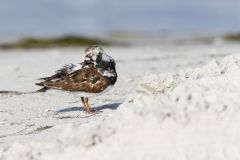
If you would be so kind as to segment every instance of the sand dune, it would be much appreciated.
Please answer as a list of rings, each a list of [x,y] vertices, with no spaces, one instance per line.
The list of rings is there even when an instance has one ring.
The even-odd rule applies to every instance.
[[[104,95],[92,98],[90,103],[102,112],[89,115],[83,112],[81,107],[80,98],[77,94],[55,91],[44,93],[20,95],[0,95],[0,159],[6,160],[15,159],[95,159],[176,159],[180,160],[195,159],[230,159],[238,159],[240,148],[240,130],[239,126],[240,86],[240,47],[232,45],[208,46],[177,46],[118,48],[105,48],[117,61],[117,69],[120,76],[115,87]],[[82,48],[79,49],[64,49],[17,51],[8,51],[8,53],[0,53],[0,83],[0,90],[32,91],[38,89],[34,84],[39,77],[50,74],[67,62],[76,62],[76,59],[82,60]]]

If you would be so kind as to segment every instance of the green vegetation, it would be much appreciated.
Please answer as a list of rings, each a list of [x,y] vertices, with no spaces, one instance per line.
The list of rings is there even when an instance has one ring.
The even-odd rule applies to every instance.
[[[223,38],[228,41],[236,41],[240,42],[240,33],[237,33],[233,34],[229,34],[224,36]]]
[[[62,36],[64,37],[54,38],[27,38],[23,39],[18,42],[12,43],[8,43],[0,44],[0,49],[23,49],[42,48],[63,47],[75,47],[79,46],[96,45],[94,44],[101,45],[110,45],[110,43],[98,39],[92,38],[81,37],[75,36]]]

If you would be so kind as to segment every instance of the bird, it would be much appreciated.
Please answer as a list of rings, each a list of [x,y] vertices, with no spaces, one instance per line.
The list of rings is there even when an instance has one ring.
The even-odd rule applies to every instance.
[[[84,50],[85,55],[83,63],[71,63],[64,66],[58,70],[53,75],[48,77],[40,78],[40,82],[36,83],[36,85],[43,87],[37,91],[40,92],[45,92],[50,89],[60,90],[64,91],[73,92],[79,92],[83,106],[83,110],[88,113],[95,112],[90,106],[88,102],[89,97],[98,96],[96,95],[102,94],[106,92],[115,84],[117,80],[116,63],[114,59],[110,56],[100,47],[95,45],[88,47]]]

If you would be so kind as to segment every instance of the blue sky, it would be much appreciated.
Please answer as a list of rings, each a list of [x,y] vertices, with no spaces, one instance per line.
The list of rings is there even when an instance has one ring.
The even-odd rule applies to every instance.
[[[100,35],[112,31],[142,31],[154,33],[166,30],[174,34],[190,34],[201,33],[205,34],[212,33],[218,33],[235,32],[240,31],[240,0],[37,0],[39,1],[27,0],[22,1],[18,0],[1,0],[0,9],[0,17],[1,21],[0,32],[0,39],[9,39],[18,37],[35,35],[46,36],[51,36],[67,34]]]

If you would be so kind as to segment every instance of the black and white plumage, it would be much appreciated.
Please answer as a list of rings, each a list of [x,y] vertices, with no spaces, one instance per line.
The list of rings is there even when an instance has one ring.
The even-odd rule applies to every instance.
[[[81,96],[82,104],[83,102],[84,111],[88,112],[92,111],[88,103],[88,97],[94,96],[105,92],[114,85],[117,80],[116,64],[113,58],[106,54],[106,52],[101,48],[97,46],[90,46],[85,51],[85,58],[84,62],[80,63],[74,63],[68,64],[61,68],[62,69],[57,70],[55,74],[49,77],[41,78],[42,82],[35,84],[44,87],[38,91],[45,91],[49,89],[55,89],[75,92],[79,92]]]

